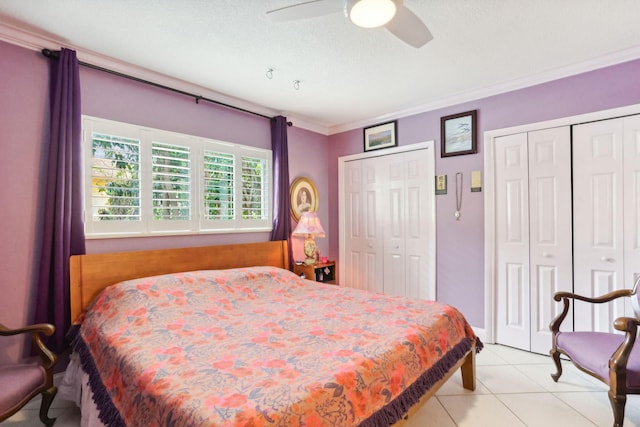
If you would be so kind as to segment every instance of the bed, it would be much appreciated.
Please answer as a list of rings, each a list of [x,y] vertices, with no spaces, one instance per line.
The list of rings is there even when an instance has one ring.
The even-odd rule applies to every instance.
[[[482,345],[462,315],[453,307],[431,301],[415,301],[305,280],[288,271],[286,242],[261,243],[75,256],[71,261],[71,306],[76,325],[72,332],[74,353],[78,356],[93,402],[84,397],[85,404],[94,404],[101,424],[112,426],[137,425],[214,426],[272,426],[306,425],[363,426],[402,425],[456,370],[461,369],[464,388],[475,389],[475,355]]]

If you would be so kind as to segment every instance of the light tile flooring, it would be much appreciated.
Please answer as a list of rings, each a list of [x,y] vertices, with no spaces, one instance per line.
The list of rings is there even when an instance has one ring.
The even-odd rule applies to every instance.
[[[506,427],[529,426],[554,427],[611,426],[613,422],[612,413],[607,396],[607,389],[605,385],[578,370],[569,362],[563,362],[563,374],[557,384],[549,376],[555,369],[550,357],[526,352],[499,345],[485,345],[484,349],[477,357],[477,386],[474,393],[463,389],[460,374],[455,374],[424,406],[407,424],[411,427]],[[50,412],[51,416],[58,417],[54,427],[80,427],[80,413],[71,402],[56,399]],[[5,422],[6,427],[41,427],[38,417],[38,403],[35,398],[27,407]],[[629,396],[626,407],[625,427],[640,427],[640,396]]]

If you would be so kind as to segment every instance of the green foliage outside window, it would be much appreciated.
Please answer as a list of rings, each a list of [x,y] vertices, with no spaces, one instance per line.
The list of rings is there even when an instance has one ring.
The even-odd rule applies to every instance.
[[[138,140],[103,134],[92,134],[92,183],[94,198],[94,205],[98,211],[93,220],[119,220],[123,221],[140,220],[140,144]],[[191,220],[191,161],[189,148],[175,145],[153,142],[152,147],[152,211],[154,220]],[[235,164],[234,155],[204,150],[204,197],[205,217],[210,220],[233,220],[235,216]],[[242,157],[241,219],[263,219],[267,217],[265,210],[265,183],[264,175],[266,166],[265,159]]]
[[[264,187],[263,176],[264,160],[252,158],[243,158],[242,165],[242,219],[261,219],[265,217],[264,206]]]
[[[97,210],[95,217],[100,220],[126,220],[133,221],[140,220],[140,178],[139,174],[140,158],[140,152],[139,141],[126,138],[101,134],[93,134],[92,143],[92,188]]]
[[[235,196],[234,179],[235,172],[234,159],[233,155],[224,153],[207,151],[205,149],[204,162],[204,190],[205,218],[212,220],[232,220],[234,217],[234,200]]]
[[[189,148],[175,145],[153,142],[152,147],[152,189],[153,220],[191,220],[191,175],[190,152]]]

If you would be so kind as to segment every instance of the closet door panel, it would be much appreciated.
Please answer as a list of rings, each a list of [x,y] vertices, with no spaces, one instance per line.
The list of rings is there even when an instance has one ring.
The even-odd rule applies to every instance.
[[[383,189],[384,202],[382,208],[385,218],[384,237],[384,293],[391,295],[405,295],[405,243],[405,192],[403,155],[387,156],[380,159],[379,166],[385,183],[378,187]]]
[[[595,296],[625,287],[623,279],[624,260],[623,163],[623,119],[614,119],[574,126],[573,161],[574,240],[574,288],[576,293],[588,296]],[[575,304],[575,330],[614,331],[612,325],[615,318],[624,315],[625,310],[623,299],[610,304],[614,308],[593,308],[585,304]]]
[[[495,186],[496,204],[496,241],[497,298],[496,341],[511,346],[528,350],[530,346],[530,318],[529,259],[529,211],[527,134],[517,134],[498,138],[495,145],[496,160]]]
[[[587,307],[589,316],[588,319],[590,324],[580,325],[576,330],[587,330],[601,332],[613,332],[612,323],[614,319],[623,315],[624,305],[620,299],[617,303],[599,304],[578,304]],[[592,283],[594,295],[603,295],[608,293],[614,291],[619,280],[615,271],[607,270],[594,270],[592,272]]]
[[[435,207],[434,156],[433,143],[429,142],[422,147],[412,151],[341,161],[339,182],[344,186],[340,199],[342,234],[339,260],[346,266],[340,269],[340,285],[365,289],[370,291],[419,298],[435,299]]]
[[[356,162],[350,162],[345,165],[345,217],[346,255],[347,265],[345,266],[346,280],[352,287],[360,289],[366,289],[363,259],[366,253],[363,237],[364,233],[362,217],[363,194],[362,185],[362,169],[360,164]]]
[[[345,163],[345,213],[346,257],[347,263],[345,271],[346,286],[362,289],[374,292],[382,292],[382,254],[383,240],[378,215],[379,196],[374,188],[380,180],[373,165],[364,161],[356,161]]]
[[[528,265],[519,263],[508,263],[506,266],[506,273],[507,277],[505,289],[505,295],[507,303],[507,312],[506,325],[511,328],[515,328],[519,332],[528,337],[529,334],[526,328],[529,323],[529,313],[527,309],[529,300],[528,277]],[[526,348],[528,349],[530,343],[526,342]]]
[[[384,259],[383,255],[384,241],[384,217],[381,217],[381,205],[384,201],[377,187],[384,184],[385,179],[384,175],[376,163],[375,158],[362,160],[362,167],[363,187],[365,195],[364,211],[362,215],[364,222],[363,227],[365,231],[364,241],[366,257],[364,257],[365,285],[365,289],[372,292],[383,292],[383,271]]]
[[[407,226],[405,231],[406,283],[406,295],[411,298],[436,300],[435,286],[430,286],[434,279],[429,278],[429,257],[435,257],[435,236],[430,234],[430,230],[434,223],[434,208],[433,203],[435,188],[433,168],[429,167],[429,153],[426,149],[418,153],[404,153],[405,173],[405,207],[406,217],[405,222]]]
[[[429,212],[429,191],[429,185],[433,180],[428,163],[429,150],[421,150],[388,157],[386,164],[386,204],[384,205],[386,222],[385,231],[385,253],[384,290],[385,294],[401,295],[413,298],[435,299],[435,293],[431,289],[428,268],[430,251],[434,241],[434,236],[429,236],[429,226],[432,216]]]
[[[423,248],[428,245],[428,238],[425,233],[424,227],[421,224],[426,216],[420,212],[424,209],[421,205],[424,199],[420,185],[414,185],[409,182],[406,191],[406,200],[407,224],[405,241],[406,255],[406,270],[405,279],[406,283],[405,296],[416,299],[423,298],[424,292],[420,292],[428,282],[428,278],[426,274],[427,253]],[[435,299],[433,295],[430,299]],[[425,294],[424,298],[428,298]]]
[[[540,353],[546,353],[549,349],[549,324],[559,310],[559,306],[553,299],[553,295],[561,285],[558,279],[558,268],[553,265],[543,265],[539,264],[532,267],[533,274],[531,279],[532,283],[536,282],[536,286],[532,288],[532,301],[533,299],[531,318],[532,316],[532,351]],[[572,330],[571,315],[568,323],[563,330]]]
[[[624,283],[626,288],[632,287],[635,281],[640,274],[640,115],[624,118],[624,231],[625,238],[624,247]],[[629,303],[626,308],[627,315],[632,315],[633,311]]]
[[[537,131],[528,133],[529,187],[530,222],[529,228],[531,309],[531,350],[543,354],[548,353],[551,336],[549,329],[550,321],[561,311],[562,306],[553,301],[553,295],[559,291],[573,291],[572,267],[571,168],[571,144],[569,127],[562,127]],[[564,325],[564,330],[571,330],[573,326],[570,315]]]

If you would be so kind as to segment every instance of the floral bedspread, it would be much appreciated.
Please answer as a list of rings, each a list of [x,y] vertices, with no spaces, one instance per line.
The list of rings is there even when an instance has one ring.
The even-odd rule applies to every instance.
[[[416,301],[302,280],[291,272],[271,267],[255,267],[242,269],[190,272],[126,281],[105,289],[88,310],[74,340],[74,348],[81,356],[84,370],[88,373],[102,422],[112,426],[324,426],[378,425],[395,421],[475,343],[482,346],[463,316],[453,307],[430,301]]]

